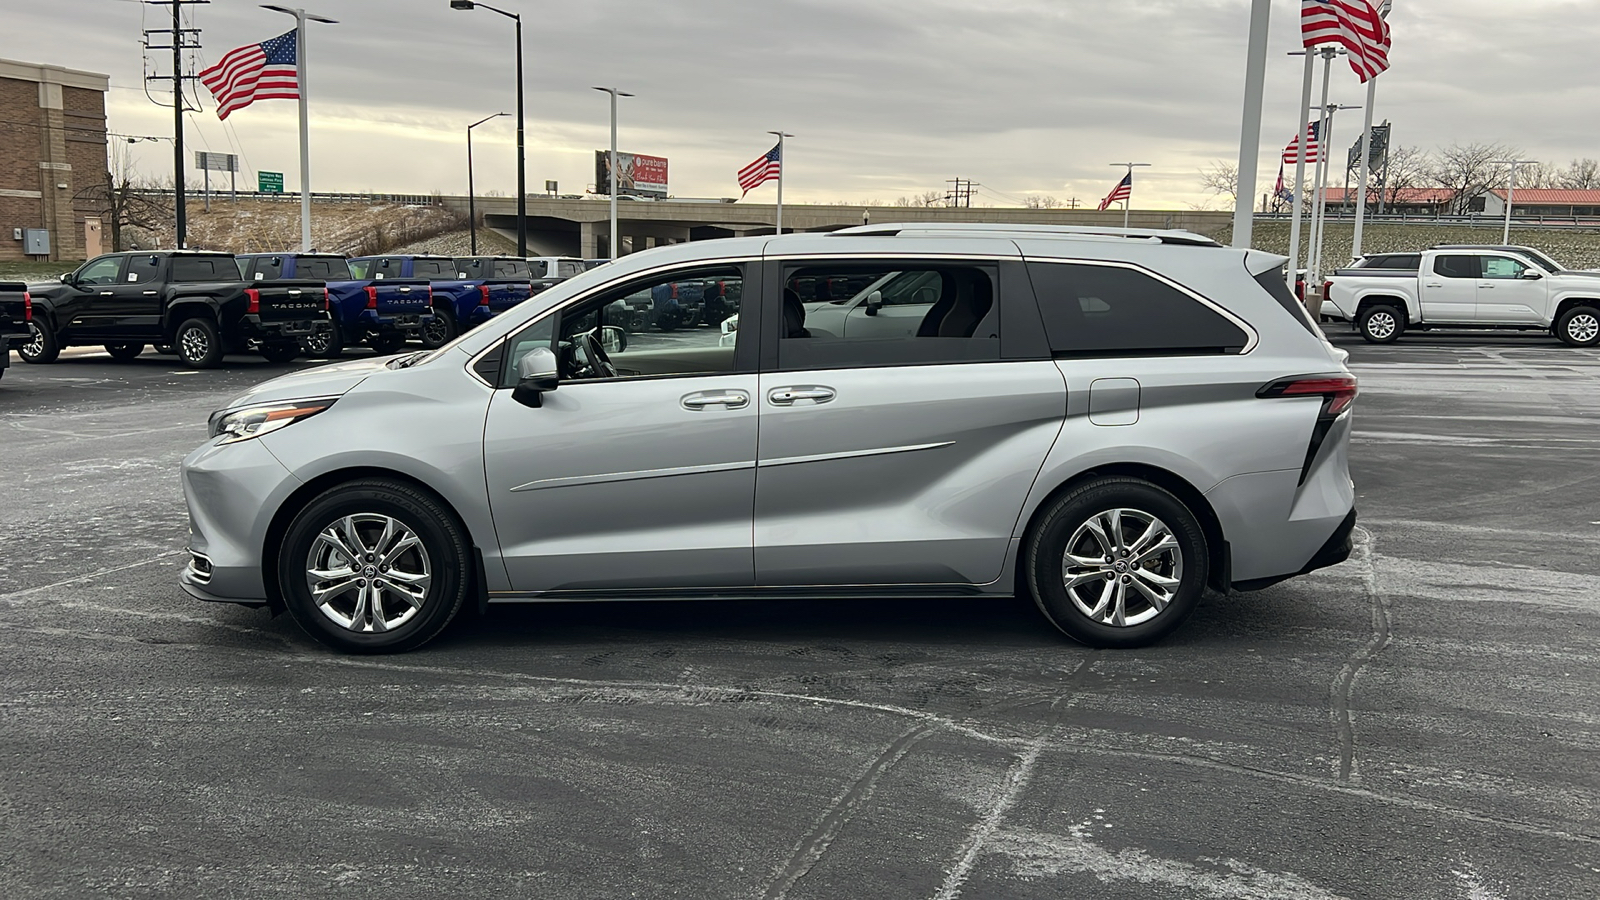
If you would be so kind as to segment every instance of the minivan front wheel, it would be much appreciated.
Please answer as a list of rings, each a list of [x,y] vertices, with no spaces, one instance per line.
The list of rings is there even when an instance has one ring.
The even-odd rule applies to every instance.
[[[1209,559],[1204,531],[1194,514],[1173,494],[1142,479],[1115,477],[1098,479],[1073,489],[1054,502],[1033,531],[1026,559],[1029,586],[1038,607],[1057,628],[1076,640],[1094,647],[1129,648],[1150,645],[1174,631],[1195,609],[1208,578]]]
[[[298,623],[309,635],[336,649],[354,653],[400,652],[415,649],[442,632],[462,606],[469,587],[470,551],[465,532],[452,513],[433,496],[405,483],[383,479],[362,479],[334,487],[315,498],[292,520],[279,549],[276,567],[285,605]]]

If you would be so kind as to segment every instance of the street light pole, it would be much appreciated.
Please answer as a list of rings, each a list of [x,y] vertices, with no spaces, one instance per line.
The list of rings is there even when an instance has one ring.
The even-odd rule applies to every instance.
[[[468,180],[470,251],[473,256],[477,256],[478,250],[476,231],[475,195],[473,169],[472,138],[472,129],[498,117],[508,116],[506,112],[498,112],[467,126],[466,133],[468,173]]]
[[[619,255],[619,228],[617,199],[619,175],[617,110],[619,97],[633,97],[633,94],[614,88],[596,86],[592,89],[606,93],[610,96],[610,147],[608,159],[608,179],[607,191],[609,198],[609,238],[608,253],[610,259],[615,260]]]
[[[480,7],[514,20],[516,45],[517,145],[517,257],[527,257],[526,177],[524,127],[524,93],[522,26],[521,16],[475,0],[450,0],[450,8],[461,10],[472,10]]]
[[[1260,140],[1270,9],[1270,0],[1253,0],[1248,44],[1244,99],[1239,157],[1236,172],[1236,194],[1231,247],[1250,249],[1253,233],[1253,205],[1260,151]]]
[[[1504,222],[1502,244],[1509,244],[1509,233],[1512,215],[1512,207],[1518,166],[1539,162],[1535,160],[1524,160],[1511,159],[1507,160],[1493,160],[1490,164],[1499,165],[1506,165],[1510,167]]]

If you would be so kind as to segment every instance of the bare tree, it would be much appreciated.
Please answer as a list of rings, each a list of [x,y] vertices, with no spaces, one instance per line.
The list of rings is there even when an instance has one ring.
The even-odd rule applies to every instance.
[[[1024,197],[1025,207],[1031,209],[1051,209],[1060,208],[1066,205],[1056,197],[1049,195],[1029,194]]]
[[[1513,158],[1514,150],[1502,144],[1474,142],[1466,145],[1456,143],[1440,149],[1433,159],[1429,177],[1434,185],[1455,192],[1448,211],[1458,216],[1471,213],[1474,202],[1503,180],[1504,167],[1494,165],[1493,160]]]
[[[1558,187],[1560,172],[1559,168],[1552,164],[1543,162],[1534,162],[1518,166],[1516,185],[1519,189],[1523,188],[1532,189],[1546,189]]]
[[[1556,186],[1567,189],[1576,190],[1600,189],[1600,162],[1592,158],[1573,159],[1571,164],[1557,173]]]
[[[138,173],[134,168],[128,154],[113,144],[110,165],[104,182],[90,185],[78,191],[76,197],[97,206],[96,212],[110,231],[112,251],[128,250],[124,240],[126,230],[156,231],[174,215],[165,197],[153,192],[159,185],[153,180]]]
[[[1236,202],[1239,190],[1237,165],[1224,160],[1217,160],[1200,169],[1200,185],[1207,193],[1227,199],[1230,208]]]
[[[1385,200],[1388,206],[1393,206],[1398,202],[1401,192],[1415,189],[1427,185],[1435,164],[1430,155],[1417,146],[1395,146],[1389,152],[1384,186]]]

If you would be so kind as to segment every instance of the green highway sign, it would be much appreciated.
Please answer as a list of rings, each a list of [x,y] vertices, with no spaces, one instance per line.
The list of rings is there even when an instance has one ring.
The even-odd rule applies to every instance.
[[[279,172],[258,171],[258,191],[262,193],[283,193],[284,186],[283,173]]]

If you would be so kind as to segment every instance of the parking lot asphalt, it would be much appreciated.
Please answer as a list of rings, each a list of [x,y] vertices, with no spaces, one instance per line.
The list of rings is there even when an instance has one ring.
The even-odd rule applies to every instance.
[[[432,896],[798,898],[1576,898],[1600,896],[1600,357],[1530,336],[1419,336],[1378,348],[1336,331],[1363,383],[1350,457],[1362,516],[1355,556],[1346,564],[1252,594],[1212,595],[1173,640],[1143,651],[1091,651],[1056,634],[1026,600],[497,606],[412,655],[339,657],[308,640],[287,617],[191,600],[176,587],[187,529],[176,466],[204,437],[206,415],[239,388],[295,367],[230,356],[225,369],[193,374],[150,352],[128,365],[76,350],[52,367],[13,366],[0,381],[0,784],[0,897]]]

